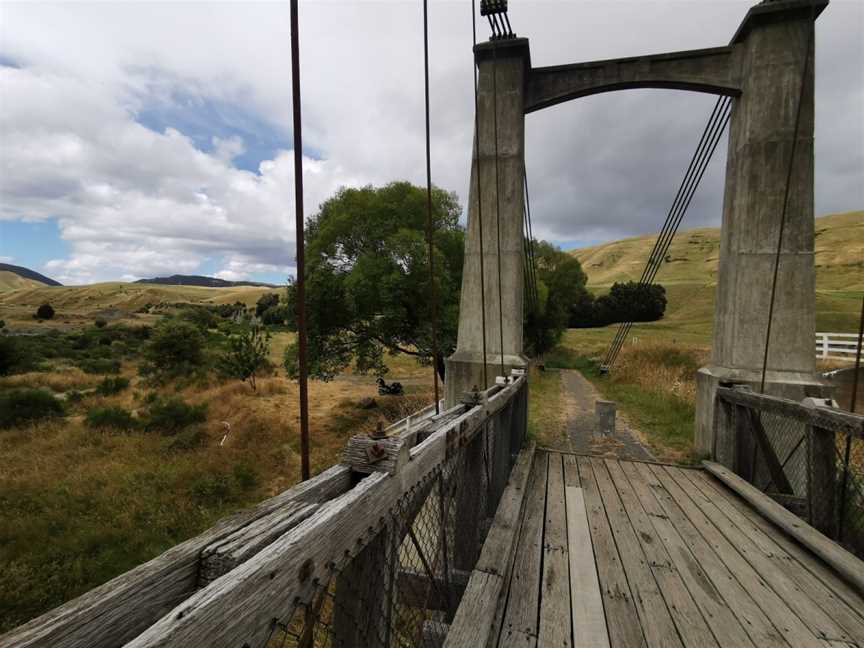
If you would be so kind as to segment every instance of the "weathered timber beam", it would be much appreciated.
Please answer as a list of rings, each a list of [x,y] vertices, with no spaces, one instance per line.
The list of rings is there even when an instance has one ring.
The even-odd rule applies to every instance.
[[[703,466],[712,474],[751,505],[755,510],[832,567],[836,573],[860,594],[864,595],[864,562],[827,537],[728,469],[713,462],[703,461]]]
[[[837,430],[864,439],[864,416],[833,408],[820,406],[811,407],[789,399],[725,387],[717,387],[717,397],[726,402],[743,406],[753,409],[792,418],[818,428],[825,428]]]
[[[520,452],[500,502],[479,558],[451,625],[444,644],[445,648],[489,648],[497,640],[502,620],[502,607],[499,603],[509,582],[525,500],[524,496],[534,457],[534,442]]]
[[[165,646],[186,647],[221,645],[259,645],[269,634],[274,619],[289,619],[297,602],[308,601],[318,584],[327,582],[333,573],[333,565],[369,543],[384,524],[396,503],[412,489],[421,488],[436,476],[438,467],[448,458],[448,449],[461,447],[476,434],[490,414],[481,407],[474,407],[432,434],[410,451],[410,460],[397,474],[375,473],[362,480],[352,490],[322,505],[319,511],[282,536],[255,556],[209,586],[190,597],[128,644],[129,648]],[[526,382],[524,376],[502,389],[489,400],[488,410],[497,411],[519,392]]]
[[[714,48],[546,67],[534,68],[530,71],[525,102],[525,112],[529,113],[576,98],[609,91],[633,88],[669,88],[735,96],[742,92],[734,46]]]
[[[771,482],[779,493],[786,495],[794,495],[794,491],[781,463],[765,430],[758,411],[746,408],[745,413],[746,422],[755,441],[761,451],[763,459],[771,478]]]
[[[287,510],[302,510],[305,505],[314,506],[347,491],[351,486],[351,471],[345,466],[334,466],[316,477],[263,502],[252,509],[240,512],[221,521],[203,533],[176,546],[146,563],[62,605],[0,637],[0,646],[67,648],[99,648],[122,645],[139,634],[197,590],[202,554],[235,536],[245,528],[272,515],[278,519]]]

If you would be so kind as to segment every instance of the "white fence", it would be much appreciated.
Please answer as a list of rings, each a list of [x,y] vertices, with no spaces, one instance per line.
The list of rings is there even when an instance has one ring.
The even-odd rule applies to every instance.
[[[817,358],[822,359],[843,360],[854,361],[856,356],[857,346],[860,342],[858,335],[853,333],[837,333],[817,332],[816,335],[815,345]]]

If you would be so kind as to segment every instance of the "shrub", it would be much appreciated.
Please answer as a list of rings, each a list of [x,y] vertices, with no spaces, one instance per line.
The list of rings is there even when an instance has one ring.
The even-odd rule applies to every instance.
[[[254,468],[246,464],[236,464],[232,471],[234,478],[241,490],[245,491],[249,491],[256,487],[258,483],[258,477]]]
[[[278,293],[264,293],[259,299],[256,304],[256,314],[259,318],[263,316],[266,311],[279,305],[279,297]]]
[[[620,283],[616,281],[608,294],[597,298],[587,295],[571,306],[570,315],[570,326],[577,328],[605,326],[609,324],[628,321],[635,322],[647,322],[659,320],[663,317],[667,303],[665,288],[658,284],[644,285],[633,282]]]
[[[173,376],[192,370],[201,366],[204,361],[204,338],[198,328],[191,323],[180,320],[165,320],[154,328],[144,352],[145,362],[141,369],[144,374],[157,374]]]
[[[192,307],[181,312],[180,318],[193,324],[204,331],[217,326],[218,322],[217,316],[208,309],[203,307]]]
[[[15,338],[5,336],[0,338],[0,376],[11,374],[22,370],[23,366],[27,364],[26,359],[26,352],[24,348]]]
[[[130,382],[129,379],[121,376],[115,377],[107,377],[102,380],[97,387],[97,393],[104,396],[109,396],[119,393],[129,387]]]
[[[166,440],[167,441],[166,448],[171,451],[184,451],[194,449],[205,445],[207,440],[207,434],[199,427],[184,430]]]
[[[85,358],[77,362],[77,366],[82,369],[85,373],[94,374],[115,374],[119,373],[121,366],[120,361],[116,359],[104,358]]]
[[[79,403],[84,399],[85,395],[84,393],[75,389],[66,392],[66,400],[71,403]]]
[[[136,427],[136,422],[129,411],[122,408],[111,406],[113,407],[95,408],[88,411],[86,417],[86,422],[89,427],[97,429],[101,429],[108,428],[127,431]]]
[[[35,314],[35,319],[45,320],[49,320],[53,318],[55,314],[53,307],[50,304],[46,303],[39,306]]]
[[[62,416],[64,412],[63,404],[48,391],[40,389],[14,389],[0,394],[0,428],[11,427],[47,418]]]
[[[229,476],[225,474],[214,474],[200,477],[193,482],[190,487],[190,492],[193,498],[199,503],[205,505],[220,505],[230,497],[232,488],[231,480]]]
[[[236,336],[232,336],[229,340],[229,350],[219,357],[219,367],[224,375],[244,382],[248,381],[253,390],[256,390],[256,379],[257,373],[268,365],[270,335],[263,328],[257,325],[253,325]]]
[[[145,430],[149,432],[157,431],[167,436],[172,436],[184,429],[196,423],[206,422],[207,404],[189,405],[178,397],[166,400],[157,400],[149,408],[144,426]]]
[[[96,319],[94,323],[97,328],[103,328],[107,326],[107,321],[103,319],[99,318],[101,319]]]
[[[5,320],[0,319],[0,329],[4,329],[6,325]]]

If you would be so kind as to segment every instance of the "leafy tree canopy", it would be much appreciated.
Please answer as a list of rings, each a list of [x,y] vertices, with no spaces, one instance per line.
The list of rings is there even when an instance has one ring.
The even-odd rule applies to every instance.
[[[426,225],[426,190],[406,182],[395,182],[382,187],[342,188],[307,222],[306,310],[309,335],[310,375],[328,381],[353,361],[360,372],[386,373],[385,353],[403,352],[425,363],[432,362],[432,309]],[[455,349],[464,242],[464,233],[458,222],[461,211],[456,195],[434,187],[432,194],[434,237],[433,242],[438,319],[436,368],[443,376],[443,359]],[[295,321],[295,287],[289,284],[287,300],[290,321]],[[295,368],[296,347],[286,351],[286,366],[290,375]]]
[[[535,304],[526,293],[525,302],[526,306],[524,335],[526,351],[530,355],[539,355],[551,349],[559,343],[564,330],[568,327],[573,307],[589,294],[585,286],[587,279],[578,260],[548,242],[540,241],[535,243],[535,255],[537,274],[537,298]]]

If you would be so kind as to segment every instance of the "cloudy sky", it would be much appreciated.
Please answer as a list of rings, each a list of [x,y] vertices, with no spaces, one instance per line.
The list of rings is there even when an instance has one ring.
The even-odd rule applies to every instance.
[[[279,281],[293,272],[294,250],[288,0],[277,2],[0,3],[0,260],[31,267],[67,284],[180,273]],[[425,183],[421,1],[313,1],[301,3],[301,47],[307,216],[337,188],[402,179]],[[663,219],[715,98],[676,91],[636,90],[589,97],[535,113],[527,117],[527,161],[536,234],[568,248],[657,230]],[[511,0],[510,16],[517,34],[530,38],[534,66],[725,45],[753,2],[697,0],[636,2]],[[864,208],[864,1],[834,0],[817,24],[816,214]],[[473,118],[470,0],[430,3],[433,182],[466,198]],[[686,227],[717,225],[721,214],[724,141],[689,213]],[[485,23],[478,23],[481,41],[489,35]]]

